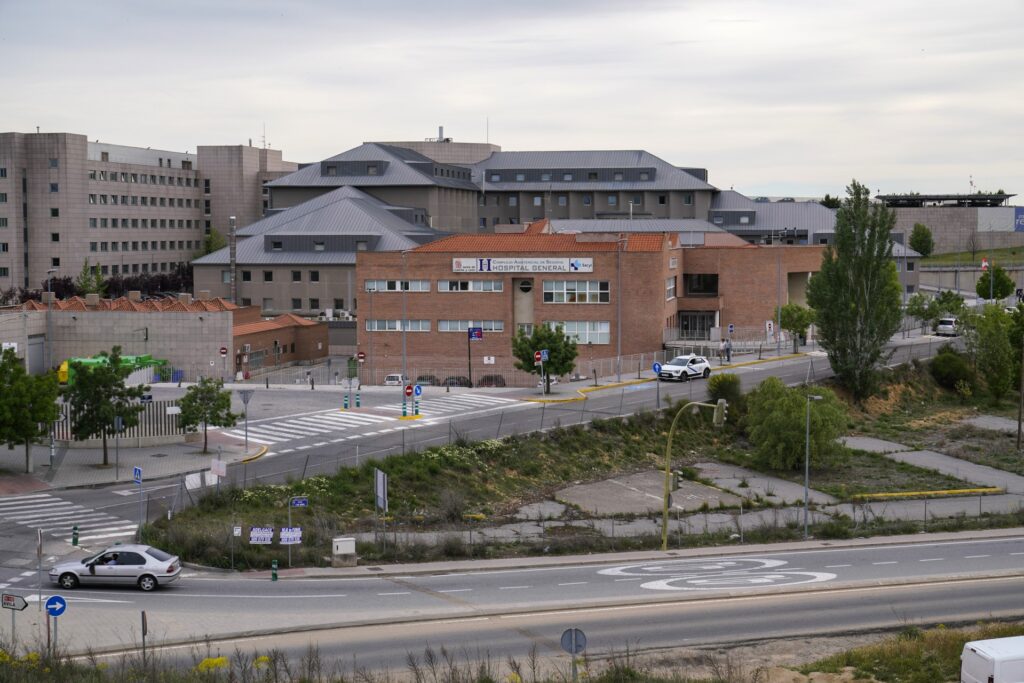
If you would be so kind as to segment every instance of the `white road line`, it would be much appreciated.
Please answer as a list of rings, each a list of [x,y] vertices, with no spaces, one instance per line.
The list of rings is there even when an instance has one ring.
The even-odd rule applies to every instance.
[[[1009,554],[1013,556],[1024,555],[1024,552],[1013,552]]]
[[[558,586],[568,586],[581,585],[585,585],[589,582],[582,581],[580,582],[576,582],[560,583],[556,585]]]
[[[292,452],[293,452],[294,449],[288,448],[290,449],[283,449],[279,451],[277,452],[281,454]]]
[[[9,579],[10,584],[11,583],[20,582],[23,578],[19,576],[20,577],[13,577]]]
[[[922,559],[918,561],[920,562],[926,562],[943,561],[944,558],[926,558],[928,559]]]
[[[474,589],[470,589],[466,588],[468,589],[456,589],[440,590],[437,592],[442,593],[448,593],[469,592],[473,590]]]
[[[990,557],[990,555],[984,554],[982,555],[973,555],[965,556],[964,559],[975,559],[986,558]]]
[[[299,446],[294,449],[296,450],[304,450],[310,448],[310,446],[308,445],[302,445],[304,446]]]
[[[7,588],[10,584],[8,583],[0,583],[0,589]]]
[[[883,565],[896,564],[899,562],[895,561],[885,561],[881,562],[877,562],[871,563],[874,565]]]
[[[312,445],[315,447],[320,447],[328,445],[328,442],[319,442]]]
[[[825,568],[841,568],[849,567],[853,566],[850,564],[838,564],[836,565],[826,565]]]
[[[26,577],[24,576],[32,576],[36,574],[36,572],[34,571],[25,571],[20,574],[20,576]]]
[[[499,587],[499,591],[500,590],[527,589],[531,587],[527,585],[520,585],[518,586],[511,586]]]
[[[635,577],[633,578],[614,579],[615,582],[637,581],[645,579],[649,577]]]
[[[405,595],[408,595],[412,593],[410,592],[386,592],[382,593],[379,593],[376,595],[381,596]]]

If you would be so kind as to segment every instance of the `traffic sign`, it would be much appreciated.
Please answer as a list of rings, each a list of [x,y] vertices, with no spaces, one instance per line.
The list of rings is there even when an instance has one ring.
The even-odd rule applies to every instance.
[[[134,482],[141,485],[143,476],[142,472],[142,468],[136,465],[133,469],[133,478]]]
[[[652,365],[652,371],[656,374],[660,373],[662,366],[660,363],[656,362],[655,361]]]
[[[546,362],[549,360],[549,350],[547,349],[542,349],[540,352],[540,360]]]
[[[222,346],[219,350],[221,357],[226,357],[228,352],[227,348]]]
[[[239,395],[243,404],[247,406],[255,390],[239,390]]]
[[[730,335],[734,334],[735,330],[735,325],[731,323],[729,324],[728,325],[728,331],[729,335]]]
[[[19,611],[23,610],[27,607],[27,603],[25,599],[19,595],[4,593],[2,596],[2,607],[6,609],[10,609]]]
[[[404,391],[404,393],[406,397],[410,397],[413,395],[413,391],[414,391],[413,385],[406,385]]]
[[[422,386],[418,384],[414,386],[414,395],[417,397],[421,396],[423,391]]]
[[[291,499],[291,507],[308,507],[309,502],[307,497],[295,497]]]
[[[981,262],[981,269],[983,272],[988,270],[989,264],[988,260],[987,258],[983,258]]]
[[[587,640],[583,631],[575,628],[565,629],[561,637],[561,646],[564,651],[573,655],[582,653],[586,648]]]
[[[45,602],[45,608],[50,616],[57,617],[61,615],[65,612],[67,605],[66,600],[61,596],[57,595],[53,595]]]
[[[470,341],[479,341],[483,340],[483,327],[468,327],[468,337]]]
[[[361,351],[357,353],[357,358],[358,362],[365,362],[366,356],[365,352]]]
[[[539,350],[534,352],[534,359],[535,363],[538,363],[542,361],[542,352]]]

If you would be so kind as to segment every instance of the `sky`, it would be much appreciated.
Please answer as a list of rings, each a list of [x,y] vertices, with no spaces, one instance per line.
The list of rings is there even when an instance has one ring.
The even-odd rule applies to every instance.
[[[520,0],[516,2],[389,0],[175,0],[164,2],[97,0],[0,0],[0,93],[0,131],[84,133],[92,140],[189,152],[202,144],[264,144],[282,150],[287,160],[311,163],[371,140],[417,140],[435,136],[439,125],[458,142],[492,142],[507,150],[645,149],[675,165],[707,168],[711,184],[753,195],[814,196],[842,194],[852,178],[882,192],[1024,191],[1024,0],[863,0],[842,3],[826,0]]]

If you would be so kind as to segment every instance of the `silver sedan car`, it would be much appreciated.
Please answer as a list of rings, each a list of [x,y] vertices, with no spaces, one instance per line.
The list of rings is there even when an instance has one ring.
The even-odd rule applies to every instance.
[[[181,571],[181,564],[178,557],[148,545],[116,545],[85,559],[57,564],[48,571],[50,580],[64,589],[73,589],[82,584],[92,584],[135,585],[143,591],[151,591],[162,585],[171,583],[179,578]]]

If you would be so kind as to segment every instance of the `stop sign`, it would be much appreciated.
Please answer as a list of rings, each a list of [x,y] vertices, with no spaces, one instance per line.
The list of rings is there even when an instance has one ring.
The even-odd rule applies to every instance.
[[[357,354],[357,360],[360,362],[364,362],[366,357],[366,356],[365,352],[359,351]]]
[[[405,396],[410,397],[413,395],[414,390],[412,385],[406,385],[404,391]]]
[[[540,362],[542,358],[541,350],[540,352],[539,350],[534,352],[534,358],[535,362]]]
[[[219,352],[222,357],[226,357],[229,350],[225,347],[220,347]]]

